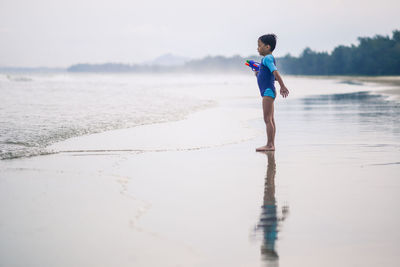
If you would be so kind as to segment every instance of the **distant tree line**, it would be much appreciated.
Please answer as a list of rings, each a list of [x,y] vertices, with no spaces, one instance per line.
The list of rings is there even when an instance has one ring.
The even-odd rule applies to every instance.
[[[358,37],[359,45],[344,46],[342,45],[337,47],[329,54],[326,52],[316,52],[306,47],[299,57],[293,57],[289,55],[279,59],[278,63],[283,72],[289,74],[312,75],[400,75],[400,30],[394,30],[391,38],[387,36],[377,35],[373,37]]]
[[[282,72],[287,74],[304,75],[400,75],[400,31],[395,29],[391,37],[379,35],[372,37],[358,37],[359,44],[348,46],[337,46],[331,53],[323,52],[317,52],[307,48],[301,53],[299,57],[294,57],[289,54],[276,60],[278,69]],[[260,60],[260,56],[253,55],[245,58],[238,55],[232,57],[216,56],[209,56],[202,59],[192,60],[180,66],[167,66],[139,64],[133,65],[116,63],[94,64],[79,64],[71,66],[67,70],[73,72],[214,72],[222,73],[225,72],[248,72],[249,68],[244,65],[246,59]]]
[[[238,55],[230,57],[218,56],[208,56],[204,58],[191,60],[182,65],[176,66],[153,65],[147,64],[132,64],[134,65],[127,64],[115,63],[93,64],[77,64],[70,66],[67,70],[71,72],[137,72],[141,73],[150,72],[229,72],[248,71],[248,68],[244,65],[245,59]]]

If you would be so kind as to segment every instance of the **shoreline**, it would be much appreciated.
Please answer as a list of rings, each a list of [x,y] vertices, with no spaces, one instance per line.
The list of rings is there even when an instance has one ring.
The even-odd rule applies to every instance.
[[[189,114],[185,119],[174,121],[144,125],[137,127],[107,131],[105,132],[71,138],[61,142],[58,142],[48,147],[48,150],[60,153],[81,151],[86,152],[106,151],[110,152],[114,151],[137,152],[172,151],[177,151],[194,150],[221,146],[238,143],[251,139],[258,135],[257,131],[243,125],[248,121],[259,117],[259,112],[255,109],[250,108],[238,110],[233,108],[220,106],[209,108]]]

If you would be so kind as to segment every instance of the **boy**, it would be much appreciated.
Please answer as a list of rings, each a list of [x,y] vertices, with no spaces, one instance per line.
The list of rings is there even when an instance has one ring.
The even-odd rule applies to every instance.
[[[264,121],[266,125],[267,139],[267,145],[257,148],[256,151],[274,151],[275,149],[274,139],[276,130],[274,118],[274,100],[276,96],[276,92],[274,84],[276,79],[280,85],[280,93],[285,99],[288,95],[289,91],[284,84],[282,79],[275,65],[275,60],[272,53],[276,45],[276,34],[267,34],[258,38],[258,51],[262,58],[259,71],[255,72],[262,99]]]

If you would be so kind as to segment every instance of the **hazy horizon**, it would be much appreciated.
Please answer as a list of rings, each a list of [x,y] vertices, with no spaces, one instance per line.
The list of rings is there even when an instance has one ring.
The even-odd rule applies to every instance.
[[[278,35],[278,44],[274,53],[278,58],[289,53],[296,56],[307,47],[317,51],[331,52],[333,48],[339,45],[357,44],[357,37],[380,35],[391,35],[392,31],[399,27],[397,15],[400,5],[398,1],[390,0],[368,3],[360,0],[348,1],[341,0],[326,2],[307,0],[300,2],[289,0],[274,4],[258,1],[251,3],[240,1],[216,1],[207,0],[200,2],[173,0],[168,2],[156,1],[88,1],[40,0],[33,2],[25,0],[15,1],[3,0],[0,5],[0,66],[9,67],[54,67],[64,68],[77,63],[97,63],[114,62],[129,64],[139,64],[169,53],[193,59],[219,55],[229,57],[234,55],[247,56],[256,53],[257,38],[263,34],[273,32]]]

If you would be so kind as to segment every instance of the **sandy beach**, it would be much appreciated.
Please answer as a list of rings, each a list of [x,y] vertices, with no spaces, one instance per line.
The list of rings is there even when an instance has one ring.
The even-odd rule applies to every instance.
[[[0,161],[0,266],[30,266],[35,267],[66,266],[158,266],[399,266],[400,218],[397,205],[400,200],[399,193],[400,153],[399,104],[382,96],[381,92],[388,89],[382,87],[374,93],[357,92],[339,92],[332,94],[300,96],[285,100],[278,99],[276,105],[277,136],[275,152],[256,153],[255,148],[266,143],[259,98],[237,96],[226,99],[218,97],[214,106],[191,113],[182,120],[152,124],[71,138],[48,147],[54,154]]]

